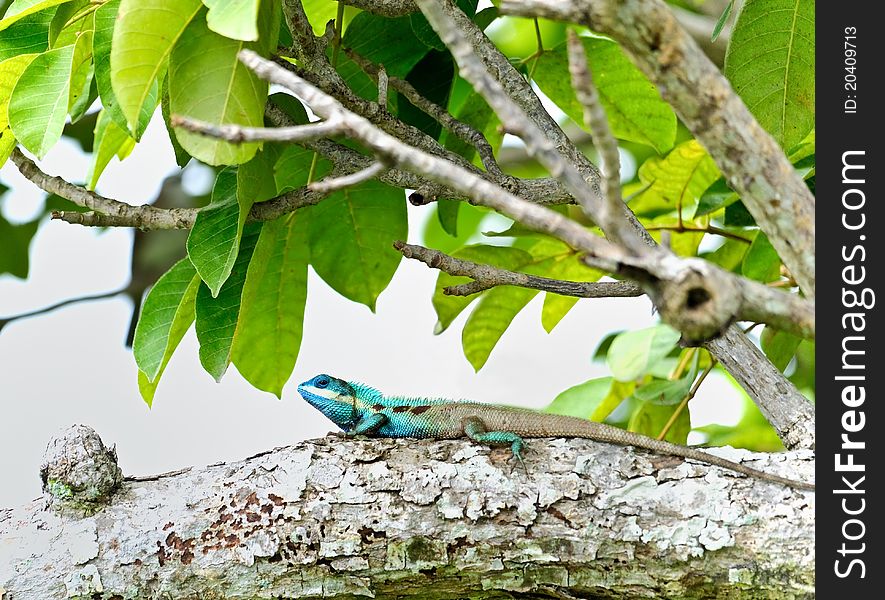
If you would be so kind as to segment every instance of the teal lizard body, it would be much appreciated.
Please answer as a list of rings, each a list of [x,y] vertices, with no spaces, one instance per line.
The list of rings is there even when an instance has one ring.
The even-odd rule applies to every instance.
[[[359,435],[394,438],[456,439],[466,437],[477,442],[493,445],[509,445],[515,457],[520,460],[525,438],[550,437],[574,437],[647,449],[661,454],[678,456],[711,464],[764,480],[806,490],[814,490],[814,485],[766,473],[699,450],[651,438],[608,425],[574,417],[541,413],[528,409],[463,401],[385,396],[378,390],[359,383],[346,381],[322,374],[301,384],[297,389],[305,400],[320,411],[349,435]]]

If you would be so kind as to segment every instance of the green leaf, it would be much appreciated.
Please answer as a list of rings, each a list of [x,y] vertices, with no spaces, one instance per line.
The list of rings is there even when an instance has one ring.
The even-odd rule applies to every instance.
[[[95,28],[93,38],[93,53],[94,77],[103,109],[109,112],[110,116],[120,129],[128,130],[129,126],[126,118],[113,91],[111,75],[111,50],[114,31],[121,0],[109,0],[95,11],[94,16]],[[150,85],[138,116],[138,125],[134,134],[136,140],[140,139],[148,124],[156,108],[158,101],[158,84],[156,78]],[[165,68],[161,66],[160,73]]]
[[[110,55],[111,79],[113,91],[130,130],[137,131],[141,111],[152,91],[178,41],[196,37],[196,31],[184,33],[191,21],[199,21],[205,29],[205,20],[194,18],[203,6],[199,0],[122,0],[117,12]],[[218,60],[222,60],[207,48],[206,52]],[[188,45],[189,51],[194,51],[192,45]],[[214,82],[216,77],[206,77]],[[191,44],[200,42],[194,39]],[[201,88],[202,94],[207,90]]]
[[[815,13],[813,0],[750,0],[745,3],[738,16],[726,54],[724,72],[749,109],[764,128],[772,134],[785,150],[790,150],[814,128],[815,109]]]
[[[660,405],[671,406],[680,403],[688,394],[694,378],[687,376],[677,380],[661,379],[655,379],[638,387],[634,390],[633,395],[636,399],[644,402],[648,402]]]
[[[439,199],[436,204],[438,221],[443,230],[451,236],[458,237],[458,230],[457,226],[459,211],[461,205],[461,201],[455,200]]]
[[[121,161],[130,154],[136,143],[129,135],[127,131],[119,127],[106,109],[101,109],[96,123],[92,161],[87,176],[87,189],[94,190],[101,175],[111,160],[116,155]]]
[[[724,178],[720,177],[702,194],[694,214],[693,218],[695,218],[712,213],[731,204],[739,199],[739,195],[730,188]]]
[[[776,251],[764,233],[759,231],[744,257],[742,265],[742,274],[746,277],[765,283],[773,281],[779,278],[781,261]]]
[[[7,115],[10,97],[15,86],[20,77],[27,67],[38,54],[25,54],[10,58],[0,62],[0,130],[4,129],[9,125]]]
[[[43,53],[34,58],[25,68],[14,87],[9,101],[8,114],[10,128],[21,144],[39,158],[43,158],[48,151],[60,138],[63,130],[68,109],[71,70],[74,53],[74,45],[69,45]]]
[[[195,327],[200,346],[199,351],[200,361],[204,368],[216,381],[220,381],[231,361],[231,349],[241,307],[241,297],[248,268],[262,228],[261,223],[248,223],[244,229],[237,257],[230,275],[221,287],[217,298],[213,298],[209,289],[205,284],[200,285],[196,295],[195,311],[196,319]]]
[[[755,220],[742,201],[736,201],[725,207],[724,224],[729,227],[743,228],[748,227],[754,227],[757,225]]]
[[[275,48],[276,37],[266,32],[279,31],[280,3],[263,3],[259,21],[261,36],[259,42],[244,42],[223,37],[208,28],[201,14],[192,20],[171,53],[169,64],[170,112],[215,124],[231,124],[252,127],[262,126],[268,86],[238,60],[237,53],[244,48],[252,49],[260,54],[267,55],[270,47]],[[211,165],[231,165],[246,162],[254,156],[259,147],[258,143],[237,144],[206,137],[177,127],[175,136],[185,150],[196,158]]]
[[[351,49],[364,58],[383,66],[389,76],[404,78],[428,51],[428,47],[417,38],[412,30],[409,17],[387,18],[362,11],[352,19],[344,33],[342,41],[343,46]],[[342,52],[339,56],[338,71],[354,92],[365,99],[377,100],[378,94],[377,85],[352,61]]]
[[[652,237],[656,242],[661,243],[664,228],[669,228],[669,246],[672,251],[679,256],[688,257],[696,256],[698,248],[705,235],[703,231],[677,231],[679,221],[677,215],[662,215],[645,221]],[[691,227],[701,228],[704,223],[693,223],[689,221],[683,221],[683,225]]]
[[[327,23],[336,18],[337,8],[337,2],[333,2],[329,0],[302,0],[302,4],[306,15],[313,29],[314,34],[321,37],[325,32]]]
[[[259,35],[257,22],[261,0],[202,0],[204,5],[208,7],[207,22],[209,29],[228,38],[245,41],[256,41]]]
[[[377,296],[388,286],[403,256],[392,247],[393,241],[406,239],[408,232],[406,201],[402,190],[371,180],[336,192],[310,209],[309,232],[311,263],[318,275],[343,296],[366,305],[374,312]]]
[[[676,133],[676,117],[669,105],[662,100],[656,88],[639,70],[616,43],[608,39],[597,37],[581,37],[596,88],[613,133],[618,138],[648,145],[663,153],[673,147]],[[534,71],[534,80],[544,93],[578,124],[584,128],[583,110],[571,87],[566,44],[564,43],[541,54]]]
[[[442,51],[446,51],[446,46],[438,36],[422,13],[419,10],[409,15],[411,27],[416,37],[431,49]],[[469,17],[474,17],[478,4],[478,0],[457,0],[456,3],[462,12],[463,12]]]
[[[761,335],[761,346],[765,354],[776,368],[782,372],[786,369],[795,354],[802,339],[796,336],[786,332],[766,326]]]
[[[462,332],[462,343],[464,354],[475,370],[479,371],[486,362],[490,354],[514,318],[538,292],[537,290],[506,286],[490,289],[484,293],[479,303],[469,317]]]
[[[620,381],[631,381],[648,372],[652,365],[659,360],[667,356],[676,346],[681,336],[679,332],[666,325],[662,324],[648,328],[624,332],[614,338],[607,354],[607,362],[613,376]]]
[[[17,278],[24,279],[28,278],[29,264],[29,249],[31,241],[38,227],[39,219],[21,224],[10,224],[0,213],[0,240],[2,240],[2,251],[0,251],[0,275],[7,273]],[[0,146],[2,146],[2,140],[0,140]]]
[[[0,37],[0,61],[19,55],[44,52],[49,47],[49,26],[53,16],[51,11],[43,11],[38,13],[25,17],[8,27]]]
[[[0,22],[0,32],[5,30],[25,17],[70,1],[71,0],[17,0],[11,4],[7,10],[5,17]]]
[[[280,194],[303,187],[307,184],[311,166],[315,156],[313,151],[297,146],[289,146],[284,149],[274,165],[274,178],[277,191]],[[317,156],[313,181],[320,179],[330,171],[331,165],[328,161]]]
[[[599,406],[608,394],[613,381],[612,377],[603,377],[590,380],[567,389],[559,394],[543,411],[559,415],[572,416],[587,419]]]
[[[731,15],[734,3],[734,0],[729,0],[728,4],[724,8],[719,18],[715,24],[711,36],[711,42],[715,42],[718,38]]]
[[[188,238],[187,243],[188,256],[202,279],[209,288],[213,297],[217,297],[222,286],[230,274],[237,256],[244,225],[252,205],[251,200],[238,201],[237,188],[237,174],[235,169],[227,168],[218,173],[212,193],[212,197],[209,205],[200,209]]]
[[[612,380],[611,386],[608,392],[600,403],[589,417],[592,421],[602,422],[634,392],[636,385],[636,381],[624,382]]]
[[[254,203],[262,202],[277,196],[277,190],[274,175],[274,168],[280,153],[278,146],[271,144],[265,144],[264,148],[258,152],[251,160],[240,165],[237,169],[237,197],[241,206],[250,206]]]
[[[139,369],[139,387],[145,401],[151,405],[158,382],[171,356],[194,319],[194,308],[196,292],[201,281],[187,258],[178,262],[158,280],[146,295],[136,329],[133,345],[133,354]]]
[[[534,274],[555,279],[579,282],[594,282],[600,279],[605,273],[589,268],[581,261],[578,253],[564,247],[565,252],[555,256],[546,261],[537,269],[531,270]],[[542,326],[549,333],[555,328],[574,306],[578,302],[579,298],[546,292],[541,315]]]
[[[631,416],[628,426],[629,430],[651,437],[657,437],[672,416],[674,408],[670,406],[648,402],[643,402]],[[691,429],[689,411],[682,410],[664,438],[667,441],[684,446],[687,441],[687,436]]]
[[[6,129],[0,129],[0,166],[4,165],[8,159],[16,145],[16,141],[14,136],[8,128]]]
[[[240,374],[256,387],[280,397],[284,386],[291,374],[299,352],[303,330],[303,320],[307,294],[307,266],[310,256],[307,240],[308,211],[300,210],[290,215],[265,224],[251,261],[242,295],[240,314],[232,347],[233,360]]]
[[[168,89],[168,76],[163,78],[160,94],[160,99],[161,114],[172,146],[175,159],[177,165],[183,168],[188,164],[192,157],[181,145],[178,141],[175,130],[171,124],[171,120],[170,103]]]
[[[446,330],[458,315],[471,303],[481,295],[478,294],[467,296],[449,296],[442,293],[445,287],[460,285],[471,281],[469,277],[456,276],[440,271],[435,287],[432,302],[438,318],[434,333],[439,334]],[[531,260],[531,255],[524,250],[510,247],[479,245],[471,245],[452,252],[453,256],[460,259],[478,263],[483,263],[509,270],[513,270]]]
[[[696,203],[704,192],[719,178],[720,172],[704,148],[695,140],[689,140],[678,145],[664,158],[651,157],[645,161],[638,171],[638,176],[641,183],[648,187],[630,201],[630,207],[638,214],[667,212],[682,208],[682,215],[691,214]]]
[[[704,255],[703,257],[729,271],[738,272],[750,245],[749,243],[733,239],[726,239],[724,243],[714,251]]]

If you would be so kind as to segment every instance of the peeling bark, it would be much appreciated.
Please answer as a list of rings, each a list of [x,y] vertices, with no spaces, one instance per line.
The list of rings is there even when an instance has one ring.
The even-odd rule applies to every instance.
[[[0,511],[0,590],[9,600],[84,597],[96,599],[163,598],[342,598],[365,597],[477,598],[544,597],[667,598],[813,598],[814,572],[814,494],[751,479],[709,466],[585,440],[530,440],[526,474],[513,468],[507,449],[493,449],[465,441],[349,440],[330,437],[279,449],[243,461],[147,478],[127,479],[102,510],[84,518],[49,510],[45,497],[19,509]],[[713,451],[783,475],[810,480],[814,464],[809,450],[769,455],[729,449]]]

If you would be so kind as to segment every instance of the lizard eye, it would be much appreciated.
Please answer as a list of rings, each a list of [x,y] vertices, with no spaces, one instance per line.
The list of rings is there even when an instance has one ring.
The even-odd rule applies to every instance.
[[[315,382],[316,387],[321,388],[325,388],[329,385],[330,381],[328,377],[322,377],[318,379]]]

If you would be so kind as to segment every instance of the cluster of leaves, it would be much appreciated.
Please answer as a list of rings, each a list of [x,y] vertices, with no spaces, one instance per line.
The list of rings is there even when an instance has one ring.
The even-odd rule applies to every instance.
[[[145,299],[134,348],[142,394],[150,404],[165,367],[187,329],[195,322],[203,368],[219,379],[231,362],[256,387],[279,395],[297,360],[307,293],[308,264],[341,295],[372,308],[401,260],[390,243],[408,236],[404,191],[373,181],[354,186],[270,223],[247,222],[252,206],[335,172],[333,164],[298,146],[226,143],[172,128],[168,117],[178,113],[216,124],[261,125],[269,88],[236,60],[238,50],[249,47],[266,56],[292,41],[277,0],[14,0],[0,23],[0,161],[5,161],[16,142],[40,158],[59,140],[67,119],[77,123],[100,101],[93,137],[93,163],[84,180],[91,190],[113,157],[126,158],[159,106],[180,166],[193,159],[218,167],[210,204],[201,210],[187,241],[187,255],[158,280]],[[764,283],[789,284],[776,253],[701,145],[691,138],[654,87],[612,40],[584,31],[583,45],[613,132],[640,166],[624,190],[635,213],[658,239],[667,230],[671,247],[680,255],[704,257],[722,267]],[[809,0],[747,0],[734,25],[725,72],[758,119],[780,142],[812,187],[814,179],[813,7]],[[551,408],[595,419],[628,421],[631,428],[656,436],[710,359],[699,351],[691,362],[679,357],[678,335],[664,326],[610,337],[600,348],[613,374],[565,391]],[[497,152],[502,141],[497,119],[483,99],[458,77],[451,56],[420,13],[390,19],[347,9],[341,44],[411,83],[419,92],[485,134]],[[460,202],[442,199],[425,239],[460,258],[557,279],[592,282],[604,275],[585,267],[571,247],[513,226],[494,239],[474,244],[483,213]],[[447,329],[461,312],[471,310],[462,331],[464,354],[476,370],[481,369],[514,318],[540,291],[501,286],[470,297],[446,296],[442,288],[468,281],[441,273],[432,300],[438,316],[437,334]],[[581,109],[570,86],[561,26],[541,27],[552,34],[531,56],[510,58],[566,116],[582,126]],[[813,389],[813,348],[791,335],[765,328],[762,347],[777,367],[788,369],[803,390]],[[389,112],[440,141],[446,148],[479,164],[473,147],[456,138],[397,94],[390,95]],[[339,74],[355,94],[376,100],[378,87],[346,54],[329,50]],[[546,292],[540,320],[550,332],[578,300]],[[335,2],[302,1],[317,35],[336,14]],[[477,0],[460,0],[457,4],[483,28],[500,19],[494,7],[477,12]],[[296,99],[278,94],[269,97],[297,123],[306,123],[308,114]],[[689,414],[684,410],[669,427],[668,439],[685,442]]]

